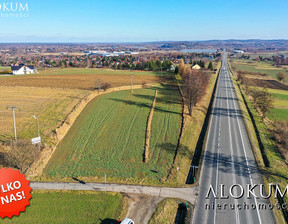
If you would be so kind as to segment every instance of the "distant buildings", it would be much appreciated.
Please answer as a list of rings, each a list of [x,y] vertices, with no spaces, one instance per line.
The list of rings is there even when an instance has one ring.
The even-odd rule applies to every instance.
[[[242,50],[234,50],[233,53],[235,53],[238,54],[236,53],[242,54],[245,52]]]
[[[33,65],[29,65],[19,64],[19,66],[11,66],[11,68],[13,75],[19,75],[32,74],[37,72],[37,68],[36,70]]]
[[[84,54],[87,55],[102,55],[104,57],[110,57],[117,56],[115,57],[122,55],[135,55],[139,54],[139,52],[123,51],[114,51],[113,53],[105,51],[104,51],[98,50],[100,51],[85,51]]]

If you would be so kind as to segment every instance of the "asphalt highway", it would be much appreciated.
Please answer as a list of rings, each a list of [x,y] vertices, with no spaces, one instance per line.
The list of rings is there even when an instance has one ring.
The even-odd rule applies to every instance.
[[[199,188],[199,194],[194,212],[192,223],[199,224],[211,223],[224,224],[241,224],[239,223],[252,224],[272,224],[276,222],[272,210],[268,207],[269,201],[260,196],[260,184],[263,184],[261,176],[258,171],[253,153],[243,119],[239,108],[238,101],[228,67],[226,55],[224,54],[220,72],[212,112],[209,124],[206,144],[200,177]],[[248,196],[248,187],[253,185],[257,185]],[[254,197],[254,193],[259,198]]]

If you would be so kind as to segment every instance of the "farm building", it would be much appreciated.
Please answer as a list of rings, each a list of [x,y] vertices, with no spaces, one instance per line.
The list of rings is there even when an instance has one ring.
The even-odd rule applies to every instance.
[[[29,65],[19,64],[19,66],[11,66],[11,68],[13,75],[17,75],[32,74],[37,72],[37,68],[36,70],[33,65]]]
[[[196,64],[190,68],[197,70],[201,69],[201,67],[197,64]]]

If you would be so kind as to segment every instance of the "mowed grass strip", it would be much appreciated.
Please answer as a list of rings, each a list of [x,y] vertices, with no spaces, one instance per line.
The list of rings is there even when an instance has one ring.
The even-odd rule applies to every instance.
[[[19,223],[24,224],[38,223],[47,224],[53,223],[72,224],[70,223],[101,224],[105,223],[109,224],[114,223],[119,217],[124,218],[123,215],[125,212],[125,201],[122,195],[117,193],[92,192],[74,191],[36,191],[32,193],[32,198],[30,201],[30,206],[26,208],[25,213],[21,213],[19,217],[13,217],[11,220],[6,218],[0,223],[15,224]]]
[[[44,138],[50,134],[52,130],[58,126],[72,110],[77,103],[88,94],[88,91],[82,90],[69,90],[45,88],[23,87],[10,87],[0,86],[0,141],[9,141],[14,137],[13,124],[12,110],[7,108],[7,106],[18,106],[21,110],[16,110],[16,115],[17,133],[19,138],[29,138],[37,136],[37,125],[36,121],[33,117],[33,114],[37,116],[39,120],[41,134]]]
[[[65,178],[71,180],[72,176],[82,177],[87,181],[103,180],[106,173],[108,178],[115,182],[159,183],[161,179],[166,177],[168,170],[172,164],[175,150],[180,132],[182,116],[181,98],[177,87],[170,85],[162,86],[136,90],[132,93],[129,91],[122,91],[106,94],[96,98],[88,104],[79,116],[65,137],[62,141],[49,162],[44,172],[45,176],[60,179]],[[143,156],[145,140],[146,123],[156,88],[158,91],[158,95],[153,120],[151,134],[151,158],[148,164],[143,163]]]

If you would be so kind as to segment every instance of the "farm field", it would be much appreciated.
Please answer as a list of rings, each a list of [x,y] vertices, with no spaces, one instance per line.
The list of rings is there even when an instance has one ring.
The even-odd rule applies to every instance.
[[[40,223],[44,224],[57,223],[82,223],[105,224],[118,223],[114,222],[119,218],[124,218],[122,213],[125,213],[125,204],[123,196],[117,193],[109,193],[74,191],[32,191],[32,198],[30,201],[30,206],[26,208],[25,213],[21,213],[19,217],[13,217],[11,220],[7,218],[1,221],[1,223],[8,224],[23,224]]]
[[[37,124],[33,116],[34,115],[38,116],[42,137],[48,136],[52,130],[56,128],[72,110],[75,105],[85,96],[88,94],[88,91],[82,90],[69,90],[45,88],[25,87],[9,87],[1,86],[0,91],[0,141],[9,141],[14,137],[13,124],[12,109],[7,110],[7,106],[18,106],[22,111],[16,111],[17,134],[19,138],[31,138],[37,136]]]
[[[288,72],[286,71],[282,68],[277,68],[275,67],[271,64],[267,62],[259,62],[250,60],[240,59],[233,59],[230,61],[233,68],[234,66],[236,69],[237,70],[241,70],[251,72],[257,72],[261,73],[266,74],[275,79],[278,72],[283,71],[285,72],[288,77]],[[288,79],[285,81],[288,82]]]
[[[280,54],[287,55],[288,55],[288,52],[286,51],[282,51],[278,52],[256,52],[258,53],[250,52],[245,52],[244,55],[248,55],[253,59],[255,59],[259,57],[259,56],[266,57],[272,57],[274,55],[276,56]]]
[[[268,89],[271,94],[275,97],[274,100],[274,108],[267,114],[268,118],[274,121],[284,121],[288,119],[288,91],[282,90]]]
[[[89,68],[50,68],[52,69],[40,70],[39,69],[39,73],[42,75],[75,75],[79,74],[92,75],[129,75],[131,74],[136,75],[140,75],[147,76],[145,75],[154,76],[161,76],[161,72],[148,71],[130,70],[132,71],[124,70],[117,70],[107,69]],[[171,75],[171,73],[168,73],[164,71],[162,71],[162,75]]]
[[[135,90],[131,95],[130,91],[123,91],[105,94],[96,98],[90,102],[79,116],[56,150],[44,171],[44,176],[48,178],[57,179],[66,179],[71,180],[72,175],[87,181],[104,181],[104,175],[107,174],[107,181],[131,183],[159,183],[165,179],[172,164],[181,127],[182,114],[181,98],[177,87],[170,85],[160,85],[156,87]],[[152,123],[150,149],[151,157],[150,161],[144,165],[143,161],[143,156],[145,140],[146,123],[156,88],[158,90],[158,94]]]
[[[126,70],[126,75],[122,75],[113,73],[107,74],[85,74],[81,73],[75,74],[55,74],[51,75],[50,73],[46,75],[41,74],[25,76],[24,75],[16,76],[0,77],[1,86],[16,86],[39,87],[59,88],[70,89],[80,89],[91,90],[95,87],[95,83],[99,78],[102,82],[111,84],[111,87],[126,86],[131,85],[131,79],[130,74]],[[155,83],[167,80],[167,77],[169,80],[169,76],[158,76],[150,74],[151,75],[140,75],[143,72],[139,72],[140,74],[133,77],[133,84],[137,85],[145,83]],[[143,74],[147,74],[144,71]]]

